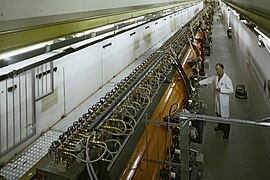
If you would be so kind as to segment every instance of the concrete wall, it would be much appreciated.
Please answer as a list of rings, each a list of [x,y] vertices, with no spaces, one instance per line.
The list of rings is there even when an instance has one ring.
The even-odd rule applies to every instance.
[[[71,0],[0,0],[0,21],[29,18],[34,17],[46,16],[67,14],[74,13],[105,9],[117,8],[134,6],[152,4],[167,3],[171,3],[183,1],[191,1],[189,0],[133,0],[135,1],[129,0],[75,0],[77,1]]]
[[[243,7],[251,9],[258,13],[264,14],[268,16],[270,16],[270,1],[268,0],[225,0],[223,1],[237,3]]]
[[[270,52],[268,52],[266,48],[260,48],[258,45],[258,36],[240,20],[238,18],[236,14],[231,11],[228,11],[227,7],[224,5],[222,11],[225,16],[224,21],[227,25],[229,24],[232,28],[234,45],[237,50],[240,61],[239,62],[241,70],[247,85],[248,97],[251,101],[255,115],[258,119],[270,116],[270,96],[268,88],[269,84],[268,80],[270,80],[270,73],[269,69],[270,65],[270,57],[269,59]]]

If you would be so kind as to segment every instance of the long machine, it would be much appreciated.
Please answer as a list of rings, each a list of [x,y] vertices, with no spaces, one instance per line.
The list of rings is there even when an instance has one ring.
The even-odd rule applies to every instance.
[[[37,172],[49,179],[147,179],[160,178],[167,179],[174,178],[179,179],[185,172],[177,173],[175,169],[168,168],[168,164],[159,162],[165,162],[169,159],[173,162],[171,158],[178,150],[176,146],[180,147],[180,131],[183,126],[166,128],[151,124],[151,122],[166,122],[170,123],[171,119],[165,117],[174,113],[179,109],[187,109],[191,112],[198,113],[202,105],[197,96],[197,88],[200,75],[204,75],[204,49],[211,39],[209,36],[211,29],[212,12],[211,8],[207,8],[176,33],[162,45],[162,47],[152,54],[126,77],[116,84],[114,88],[103,97],[75,122],[56,140],[52,142],[48,154],[37,167]],[[185,136],[189,142],[190,139],[196,142],[201,142],[202,125],[198,122],[194,122],[186,127],[188,130]],[[157,163],[152,163],[148,161],[150,159],[158,159]],[[201,179],[201,175],[196,175],[192,178]],[[196,170],[197,174],[201,174],[201,171]],[[167,151],[173,147],[174,151]],[[159,133],[157,141],[156,133]],[[187,173],[191,175],[185,175],[191,177],[192,173]],[[176,175],[171,176],[172,172]]]

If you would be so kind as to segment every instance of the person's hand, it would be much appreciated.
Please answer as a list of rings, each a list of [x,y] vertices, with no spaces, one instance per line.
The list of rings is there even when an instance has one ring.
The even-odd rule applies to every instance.
[[[220,88],[216,88],[216,91],[219,92],[220,92]]]

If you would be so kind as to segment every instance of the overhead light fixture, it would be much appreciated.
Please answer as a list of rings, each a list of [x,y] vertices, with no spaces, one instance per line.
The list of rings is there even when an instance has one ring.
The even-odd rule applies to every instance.
[[[35,50],[43,47],[48,46],[53,44],[53,41],[49,41],[45,42],[37,44],[30,46],[29,46],[22,48],[11,51],[1,54],[0,55],[0,59],[8,60],[10,59],[9,57],[15,56],[21,54]]]
[[[114,26],[114,24],[109,24],[111,25],[108,25],[100,27],[93,29],[91,30],[94,32],[102,31],[108,29],[115,27]]]
[[[263,47],[265,47],[262,36],[260,35],[258,35],[258,46],[262,48]]]
[[[86,35],[87,35],[93,32],[93,30],[89,30],[82,32]]]
[[[166,13],[171,11],[171,9],[167,9],[162,11],[164,12],[162,13]]]
[[[262,32],[257,28],[259,27],[254,27],[254,30],[259,34],[258,37],[258,43],[259,47],[267,47],[265,48],[269,51],[267,52],[270,52],[270,38],[267,36]]]
[[[242,22],[245,24],[248,24],[248,21],[244,19],[240,20]]]
[[[84,32],[79,33],[75,34],[76,39],[77,37],[81,37],[85,35]]]
[[[124,21],[124,23],[128,23],[135,22],[139,20],[141,20],[145,18],[145,16],[142,16],[134,18]]]
[[[237,10],[232,10],[233,14],[239,19],[240,19],[240,14],[235,11]]]

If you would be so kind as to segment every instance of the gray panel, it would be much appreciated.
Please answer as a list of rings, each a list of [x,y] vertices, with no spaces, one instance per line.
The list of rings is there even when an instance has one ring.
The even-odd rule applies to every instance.
[[[268,0],[224,0],[227,2],[232,2],[237,3],[242,6],[249,9],[253,10],[258,13],[262,14],[268,17],[270,17],[270,1]]]

